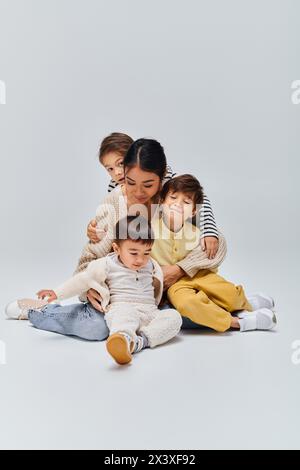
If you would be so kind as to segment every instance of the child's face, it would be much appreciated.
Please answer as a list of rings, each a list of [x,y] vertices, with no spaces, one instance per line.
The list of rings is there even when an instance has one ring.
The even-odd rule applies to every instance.
[[[117,183],[120,184],[124,183],[124,169],[123,165],[124,157],[119,154],[120,153],[114,152],[109,152],[102,157],[101,162],[102,164],[109,174],[112,180],[113,180]]]
[[[195,205],[192,196],[181,192],[177,192],[169,191],[165,199],[162,204],[163,213],[164,217],[170,228],[176,230],[180,230],[186,220],[194,216],[196,212]]]
[[[123,240],[120,244],[113,243],[113,248],[115,252],[119,257],[123,264],[128,268],[134,270],[138,270],[145,266],[148,262],[150,258],[151,253],[152,245],[146,245],[138,241],[127,240]]]

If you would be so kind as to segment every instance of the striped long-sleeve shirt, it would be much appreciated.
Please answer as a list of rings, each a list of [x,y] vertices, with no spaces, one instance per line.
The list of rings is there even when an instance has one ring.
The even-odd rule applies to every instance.
[[[201,234],[202,238],[207,237],[214,237],[219,238],[218,231],[214,215],[210,201],[206,195],[204,195],[203,203],[200,210],[200,218],[199,216]],[[167,171],[163,181],[163,185],[164,184],[171,179],[179,175],[174,172],[170,166],[167,166]],[[119,185],[115,181],[111,180],[108,187],[108,192],[112,191]]]

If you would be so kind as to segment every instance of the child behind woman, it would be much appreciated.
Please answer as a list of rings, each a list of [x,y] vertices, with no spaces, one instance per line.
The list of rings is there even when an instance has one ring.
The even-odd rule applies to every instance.
[[[114,132],[103,139],[100,146],[99,153],[99,159],[100,163],[108,173],[111,179],[108,188],[109,193],[125,182],[123,161],[126,154],[131,146],[134,142],[132,138],[125,133]],[[206,252],[209,259],[215,258],[219,245],[218,241],[219,235],[212,207],[209,198],[204,194],[202,203],[199,209],[199,224],[201,231],[201,245]],[[88,226],[88,237],[92,242],[97,243],[103,235],[103,230],[97,228],[97,220],[93,219]],[[163,185],[169,181],[177,175],[168,164],[162,184]]]

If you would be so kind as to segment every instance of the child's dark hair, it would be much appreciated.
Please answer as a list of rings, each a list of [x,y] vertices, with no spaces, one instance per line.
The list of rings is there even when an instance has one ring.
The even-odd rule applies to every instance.
[[[145,245],[153,245],[155,239],[154,234],[152,230],[151,225],[144,217],[138,216],[128,216],[118,221],[115,227],[115,241],[119,246],[123,241],[128,240],[139,242]]]
[[[166,173],[167,166],[167,162],[164,150],[162,146],[158,141],[151,139],[142,138],[137,140],[132,144],[127,153],[124,159],[124,163],[125,175],[127,170],[136,166],[139,166],[143,171],[155,173],[160,179],[162,181]]]
[[[203,204],[203,200],[204,196],[203,189],[199,181],[193,176],[189,174],[183,174],[185,175],[180,175],[166,182],[162,189],[160,196],[161,202],[165,200],[167,195],[170,191],[175,192],[181,192],[189,196],[193,199],[195,207],[199,205]]]
[[[99,152],[99,159],[102,164],[102,160],[105,155],[111,152],[116,152],[122,157],[124,157],[134,141],[131,137],[126,134],[122,133],[115,132],[104,138],[101,144]]]

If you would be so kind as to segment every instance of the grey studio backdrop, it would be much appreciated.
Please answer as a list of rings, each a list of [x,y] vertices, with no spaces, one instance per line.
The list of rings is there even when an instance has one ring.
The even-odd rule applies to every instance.
[[[300,338],[299,301],[299,129],[300,105],[293,104],[291,84],[300,77],[300,2],[296,0],[216,1],[138,0],[0,0],[0,79],[6,86],[6,104],[0,104],[0,121],[1,261],[0,265],[1,319],[5,303],[18,297],[31,296],[39,289],[54,287],[72,274],[84,242],[86,226],[105,194],[108,180],[97,160],[97,150],[102,137],[113,131],[124,131],[135,137],[154,137],[164,145],[169,162],[176,171],[192,173],[198,177],[212,202],[218,226],[227,238],[229,253],[220,273],[233,281],[245,285],[247,292],[263,290],[275,296],[280,317],[280,331],[259,338],[260,350],[266,357],[266,365],[255,378],[259,358],[242,364],[244,383],[239,382],[239,358],[255,354],[256,342],[249,336],[230,352],[227,363],[234,385],[232,394],[221,386],[227,384],[226,363],[211,371],[212,377],[221,373],[222,383],[214,382],[206,389],[202,383],[210,380],[209,370],[190,370],[190,374],[167,379],[149,366],[157,380],[157,388],[172,383],[174,409],[163,416],[163,406],[143,412],[147,427],[141,433],[127,432],[116,437],[112,425],[101,423],[102,412],[96,406],[88,417],[70,391],[80,354],[74,353],[74,364],[67,374],[67,385],[55,361],[64,361],[64,357],[44,358],[43,338],[23,324],[14,326],[0,319],[0,339],[7,344],[7,366],[0,366],[1,422],[0,447],[27,446],[148,448],[229,447],[294,447],[298,445],[300,367],[292,363],[292,343]],[[26,411],[14,402],[27,386],[37,380],[34,367],[27,371],[26,354],[35,338],[40,338],[32,354],[40,365],[39,378],[43,378],[42,365],[44,360],[54,379],[42,392],[58,402],[56,419],[49,408],[43,418],[30,400],[34,397],[40,407],[46,403],[39,395],[39,381],[31,395],[24,397]],[[127,388],[123,370],[121,386],[119,376],[112,372],[100,378],[99,401],[107,405],[105,420],[114,415],[109,398],[115,387]],[[140,361],[139,380],[132,392],[147,397],[153,386]],[[93,348],[96,375],[99,346],[78,342],[74,345],[84,354],[84,348]],[[207,343],[206,355],[214,354],[218,339],[202,336]],[[61,432],[61,419],[82,434]],[[131,412],[124,415],[117,408],[129,431],[136,427],[129,423]],[[83,386],[83,401],[89,401],[89,386]],[[216,351],[221,357],[231,339]],[[57,392],[59,379],[67,389]],[[220,395],[210,396],[215,385]],[[198,388],[198,400],[190,391]],[[64,338],[58,337],[57,344],[61,347]],[[21,355],[25,364],[18,370]],[[197,360],[187,354],[185,360]],[[76,426],[72,421],[77,413]]]

